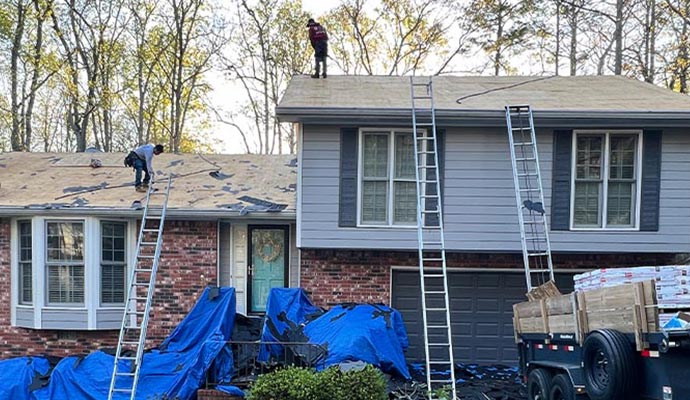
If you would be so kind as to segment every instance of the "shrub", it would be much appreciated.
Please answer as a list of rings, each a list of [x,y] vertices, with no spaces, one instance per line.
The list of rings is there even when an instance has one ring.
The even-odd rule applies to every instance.
[[[252,386],[248,396],[248,400],[313,400],[317,399],[317,392],[318,388],[316,375],[310,370],[298,367],[290,367],[260,376]]]
[[[387,384],[382,374],[372,366],[367,366],[364,370],[358,371],[341,372],[338,368],[334,367],[319,373],[303,368],[291,367],[268,374],[263,375],[257,379],[248,394],[248,400],[387,400]]]

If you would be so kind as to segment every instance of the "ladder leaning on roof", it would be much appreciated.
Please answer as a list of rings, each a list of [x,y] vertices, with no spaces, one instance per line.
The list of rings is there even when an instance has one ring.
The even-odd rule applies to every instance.
[[[450,387],[452,391],[452,399],[456,399],[456,386],[449,301],[449,296],[443,218],[441,196],[441,185],[438,165],[439,161],[432,78],[424,78],[423,82],[414,76],[410,77],[414,151],[417,201],[417,219],[418,249],[426,364],[426,378],[429,392],[442,387]],[[432,372],[441,370],[450,372],[449,378],[439,378]]]
[[[134,400],[143,358],[148,323],[162,243],[162,238],[172,177],[168,177],[163,190],[154,189],[153,184],[147,192],[146,201],[142,219],[136,252],[136,261],[130,275],[129,286],[119,338],[114,360],[114,366],[107,400],[114,400],[116,392]],[[134,355],[123,355],[124,349],[131,350]]]
[[[554,280],[554,275],[549,236],[536,140],[531,105],[510,105],[505,107],[508,137],[509,138],[515,194],[520,231],[527,288],[529,292],[535,287]]]

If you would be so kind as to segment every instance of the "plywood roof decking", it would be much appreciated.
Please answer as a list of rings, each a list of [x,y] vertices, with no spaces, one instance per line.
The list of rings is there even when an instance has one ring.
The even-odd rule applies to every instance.
[[[295,206],[297,172],[295,156],[227,155],[164,154],[154,157],[156,180],[162,180],[164,175],[173,174],[173,184],[168,205],[170,209],[201,211],[227,211],[241,213],[265,211],[281,211],[294,214]],[[123,153],[0,153],[0,208],[60,209],[97,208],[131,209],[134,201],[144,199],[146,194],[134,192],[134,173],[131,168],[123,167]],[[99,159],[103,166],[99,168],[90,168],[89,163],[92,158]],[[216,178],[208,174],[215,171],[219,171]]]
[[[434,78],[435,103],[438,110],[477,111],[502,111],[507,104],[529,104],[536,110],[569,111],[643,111],[656,112],[667,111],[690,112],[690,97],[650,84],[619,76],[533,77],[473,77],[439,76]],[[278,107],[278,114],[286,114],[291,109],[410,109],[410,92],[409,77],[391,76],[347,76],[329,75],[328,79],[313,79],[307,76],[294,76],[289,85]],[[465,97],[460,104],[455,100]]]

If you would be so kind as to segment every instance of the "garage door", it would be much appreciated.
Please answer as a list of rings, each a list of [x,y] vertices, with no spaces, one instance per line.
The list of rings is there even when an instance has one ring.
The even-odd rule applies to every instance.
[[[517,365],[518,360],[512,325],[512,305],[525,300],[525,286],[523,273],[465,272],[454,272],[449,274],[449,283],[451,298],[451,317],[456,361],[484,364],[499,364]],[[424,360],[424,348],[419,277],[416,271],[399,271],[393,271],[392,305],[402,313],[406,326],[410,342],[407,358],[411,361]],[[565,292],[573,291],[572,274],[556,274],[559,289]]]

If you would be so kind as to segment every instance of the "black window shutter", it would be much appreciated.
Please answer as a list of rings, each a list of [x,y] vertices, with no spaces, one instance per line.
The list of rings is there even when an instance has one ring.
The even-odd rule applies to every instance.
[[[554,134],[552,176],[551,230],[569,230],[570,226],[570,214],[571,206],[570,202],[571,194],[572,149],[573,130],[555,130]]]
[[[662,144],[662,131],[658,130],[644,130],[643,135],[642,166],[640,217],[640,231],[658,231],[659,227],[659,214],[661,170]]]
[[[358,128],[341,128],[340,143],[340,173],[339,208],[339,227],[356,227],[357,223],[357,178],[358,156]]]
[[[444,177],[445,173],[444,169],[445,165],[445,139],[446,133],[445,129],[437,129],[436,132],[438,160],[439,163],[438,168],[438,179],[441,192],[441,206],[445,209],[443,206],[444,202],[443,194],[444,192]],[[438,214],[425,214],[425,225],[430,226],[438,226],[439,224]],[[426,194],[431,195],[436,194],[436,183],[428,183],[426,189]],[[428,204],[425,203],[424,210],[435,210],[436,208],[432,202]],[[432,157],[427,157],[427,165],[433,165],[434,161]],[[433,142],[429,140],[429,146],[431,146]],[[429,181],[433,179],[433,177],[428,177]]]

